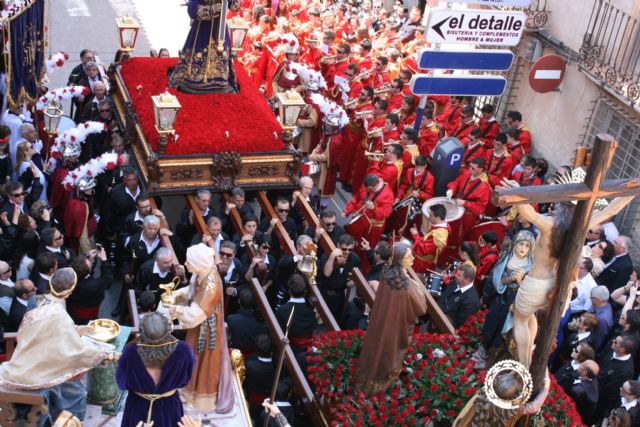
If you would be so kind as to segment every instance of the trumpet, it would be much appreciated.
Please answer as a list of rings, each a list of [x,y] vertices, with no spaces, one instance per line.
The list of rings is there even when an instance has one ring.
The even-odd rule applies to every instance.
[[[369,131],[367,131],[367,136],[368,138],[372,138],[381,137],[383,132],[383,129],[381,128],[376,128]]]
[[[368,79],[373,74],[374,70],[372,69],[365,69],[365,70],[358,74],[354,79],[354,81],[359,81],[363,79]]]
[[[343,105],[345,109],[353,109],[357,107],[358,99],[359,98],[353,98],[344,103]]]
[[[383,159],[385,155],[384,153],[376,152],[365,151],[365,157],[369,158],[371,160],[381,160]]]
[[[320,62],[324,63],[325,64],[332,64],[337,63],[336,55],[328,54],[321,56]]]
[[[354,113],[356,119],[362,119],[369,118],[373,116],[373,111],[366,110],[368,111],[359,111]]]

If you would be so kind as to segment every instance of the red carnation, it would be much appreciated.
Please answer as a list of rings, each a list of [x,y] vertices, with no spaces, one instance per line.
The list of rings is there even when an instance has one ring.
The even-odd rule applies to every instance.
[[[69,191],[73,189],[73,186],[69,183],[65,183],[65,188],[68,192]]]
[[[76,137],[72,135],[70,138],[71,142],[75,142],[76,138]]]
[[[91,177],[92,175],[92,171],[88,170],[90,171],[87,171],[86,175]]]
[[[84,124],[85,129],[89,128],[89,124],[87,123]]]
[[[52,151],[52,153],[51,154],[54,159],[60,159],[61,155],[60,156],[60,152],[56,151]]]
[[[107,169],[110,170],[114,169],[115,165],[115,163],[113,162],[108,162],[106,166]]]
[[[439,392],[438,391],[439,388],[437,384],[432,384],[430,387],[430,391],[433,393]]]
[[[67,89],[65,89],[67,88],[63,89],[63,93],[67,93]]]
[[[64,59],[67,60],[69,59],[69,55],[68,54],[63,52]]]
[[[76,173],[72,173],[71,176],[74,180],[77,179],[77,175]]]
[[[62,67],[64,65],[64,61],[62,59],[58,59],[56,62],[56,64],[58,67]]]
[[[293,47],[295,46],[295,41],[293,40],[292,39],[289,43],[290,46]]]
[[[82,95],[85,96],[86,96],[90,93],[90,89],[87,87],[83,87],[82,91]]]

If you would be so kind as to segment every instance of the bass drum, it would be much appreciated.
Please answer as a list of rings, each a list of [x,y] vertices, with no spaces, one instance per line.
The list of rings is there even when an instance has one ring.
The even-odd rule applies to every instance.
[[[449,199],[445,197],[435,197],[424,202],[422,209],[423,219],[422,232],[426,233],[430,226],[429,218],[429,210],[432,205],[440,204],[444,206],[446,210],[446,215],[445,222],[451,222],[461,219],[464,213],[464,208],[456,204],[454,199]]]

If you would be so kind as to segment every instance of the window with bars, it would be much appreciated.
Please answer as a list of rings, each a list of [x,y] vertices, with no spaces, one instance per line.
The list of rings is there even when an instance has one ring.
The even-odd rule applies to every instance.
[[[606,179],[624,179],[640,177],[640,121],[616,102],[602,97],[597,102],[585,135],[584,143],[588,146],[592,144],[597,134],[604,133],[612,135],[618,143],[611,166],[607,172]],[[628,207],[618,215],[615,221],[620,233],[631,237],[633,244],[631,251],[632,256],[637,263],[640,258],[640,197],[636,197]]]

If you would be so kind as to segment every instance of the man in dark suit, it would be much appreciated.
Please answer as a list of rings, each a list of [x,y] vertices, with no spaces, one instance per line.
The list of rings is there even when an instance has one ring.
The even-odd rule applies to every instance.
[[[123,238],[125,230],[125,218],[136,210],[135,201],[141,191],[138,182],[138,176],[136,170],[130,166],[123,170],[123,175],[122,182],[113,187],[110,193],[108,208],[104,210],[105,218],[109,232]]]
[[[189,246],[195,234],[197,234],[195,214],[189,206],[184,207],[175,229],[178,237],[184,248]],[[212,195],[210,191],[205,189],[197,189],[195,195],[195,200],[200,214],[206,223],[210,217],[214,216],[214,209],[210,206],[212,198]]]
[[[21,279],[16,282],[14,289],[16,296],[12,303],[9,315],[9,319],[7,327],[4,331],[9,332],[17,332],[18,329],[26,312],[30,309],[35,307],[33,299],[36,293],[36,288],[33,282],[28,279]]]
[[[95,250],[87,257],[83,255],[78,256],[72,261],[71,265],[77,276],[77,285],[67,300],[66,304],[68,312],[75,324],[83,325],[98,318],[100,305],[105,297],[105,291],[111,287],[114,277],[112,264],[107,261],[107,255],[105,249],[101,247],[99,251]],[[100,271],[100,277],[96,278],[94,272],[94,268],[98,266],[96,259],[100,259],[99,267]]]
[[[592,425],[595,421],[594,416],[596,411],[599,398],[598,376],[599,372],[599,366],[594,360],[587,360],[579,364],[578,370],[579,378],[576,380],[571,388],[570,394],[576,404],[576,409],[581,416],[583,421],[587,425]]]
[[[72,249],[65,246],[64,243],[64,235],[55,227],[49,227],[51,228],[44,229],[41,234],[41,239],[43,246],[39,252],[42,253],[51,253],[56,257],[58,268],[69,267],[71,260],[76,254]]]
[[[135,202],[136,210],[130,214],[125,219],[125,224],[124,231],[127,236],[131,236],[141,231],[144,218],[152,213],[152,209],[150,197],[145,193],[140,193]]]
[[[270,337],[265,334],[257,336],[255,344],[257,352],[254,356],[250,356],[245,363],[246,371],[243,386],[249,402],[253,418],[258,415],[258,412],[262,410],[261,404],[263,400],[269,396],[275,373],[275,368],[272,357],[272,345]]]
[[[613,241],[615,258],[609,263],[597,278],[597,282],[601,285],[607,286],[610,292],[626,285],[633,270],[633,264],[630,256],[628,250],[631,242],[629,237],[621,235]]]
[[[238,295],[240,291],[246,287],[246,282],[244,278],[245,274],[241,261],[236,257],[237,253],[237,249],[236,244],[230,241],[222,241],[219,252],[220,262],[217,266],[220,275],[222,279],[223,285],[225,292],[225,299],[230,301],[225,305],[227,315],[236,311],[238,307]]]
[[[470,265],[462,264],[455,273],[455,281],[450,282],[443,292],[438,301],[439,306],[452,323],[455,328],[459,327],[466,321],[468,317],[478,312],[481,306],[479,296],[474,286],[475,274],[474,268]]]
[[[306,283],[300,274],[295,274],[290,277],[288,284],[290,296],[289,301],[279,307],[276,311],[276,317],[283,331],[285,331],[291,310],[295,308],[289,331],[289,339],[292,347],[296,352],[305,351],[311,343],[313,332],[318,325],[313,307],[305,298],[306,290]]]
[[[301,208],[297,202],[298,198],[303,198],[309,205],[312,211],[317,215],[320,211],[320,195],[319,190],[315,187],[311,178],[307,177],[302,177],[300,180],[300,186],[299,190],[294,191],[292,201],[292,211],[290,212],[290,216],[297,225],[299,233],[305,232],[309,225],[302,214]]]
[[[69,76],[68,84],[78,85],[82,80],[88,80],[87,74],[85,69],[85,65],[89,62],[93,62],[95,60],[95,56],[93,51],[85,48],[81,50],[80,55],[81,63],[74,67]]]
[[[263,319],[259,319],[256,310],[256,303],[252,291],[248,289],[243,289],[239,295],[239,309],[237,313],[229,315],[226,320],[229,333],[229,339],[231,347],[240,349],[245,354],[250,354],[254,352],[256,340],[259,335],[268,334],[268,330]]]
[[[38,254],[35,260],[34,265],[29,278],[35,284],[38,294],[42,294],[49,293],[49,284],[51,277],[58,267],[57,257],[53,253],[47,252]]]
[[[149,290],[154,293],[157,305],[160,301],[161,296],[164,291],[158,287],[159,285],[173,282],[176,277],[180,278],[180,282],[185,282],[185,274],[184,269],[180,264],[173,269],[172,260],[172,253],[168,248],[160,247],[155,253],[153,259],[148,259],[140,266],[135,277],[134,290],[138,299],[144,291]]]
[[[640,426],[640,409],[638,400],[640,397],[640,382],[633,380],[629,380],[623,383],[620,389],[621,407],[625,409],[631,416],[631,426],[636,427]]]
[[[625,382],[633,377],[634,371],[634,363],[631,354],[637,343],[630,335],[619,335],[614,339],[611,347],[612,351],[606,353],[600,361],[600,373],[598,377],[599,385],[599,395],[600,397],[596,417],[602,416],[608,411],[618,406],[619,398],[619,389]]]
[[[27,193],[22,182],[8,182],[5,187],[6,194],[9,196],[9,200],[2,206],[1,212],[6,212],[8,220],[12,221],[14,214],[14,209],[18,209],[23,213],[28,214],[30,208],[33,203],[38,200],[43,191],[43,187],[39,180],[40,172],[36,167],[30,167],[28,170],[33,178],[30,185],[30,191]],[[35,169],[35,175],[33,172]],[[28,175],[27,173],[22,175]]]
[[[343,308],[345,303],[345,292],[347,288],[354,285],[350,278],[353,269],[360,266],[360,258],[354,251],[356,242],[350,234],[344,234],[338,241],[338,247],[330,254],[325,254],[321,257],[318,267],[319,287],[323,297],[335,319],[339,321],[342,317]]]
[[[289,201],[285,198],[279,197],[274,208],[278,218],[269,219],[268,217],[264,217],[261,221],[257,229],[272,236],[273,243],[271,253],[278,259],[282,251],[280,245],[280,240],[274,232],[277,222],[281,222],[290,239],[295,242],[298,236],[296,223],[289,217],[290,207]]]
[[[324,252],[319,242],[322,234],[327,234],[333,243],[337,246],[338,240],[341,236],[345,234],[345,231],[343,227],[337,224],[337,218],[336,213],[332,210],[327,209],[322,212],[320,216],[320,227],[318,227],[314,230],[310,227],[306,228],[305,234],[312,238],[317,245],[318,243],[318,257],[321,257]]]

